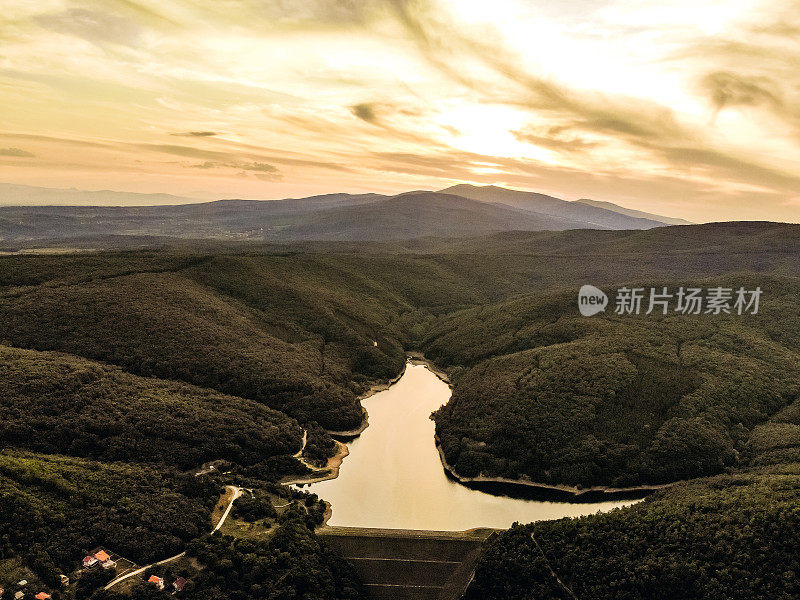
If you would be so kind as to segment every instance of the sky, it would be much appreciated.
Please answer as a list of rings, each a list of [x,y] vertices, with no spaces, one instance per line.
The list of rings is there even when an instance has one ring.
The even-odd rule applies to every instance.
[[[800,221],[800,0],[206,0],[0,0],[0,182],[52,187],[176,194],[201,199],[237,197],[270,199],[336,192],[395,193],[415,189],[440,189],[457,183],[494,184],[547,193],[566,199],[590,198],[695,221],[742,219]]]

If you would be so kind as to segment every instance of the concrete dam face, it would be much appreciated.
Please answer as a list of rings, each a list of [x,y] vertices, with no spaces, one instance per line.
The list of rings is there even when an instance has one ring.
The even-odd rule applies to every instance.
[[[360,578],[370,598],[377,600],[456,600],[461,597],[471,578],[483,542],[493,534],[491,530],[475,530],[463,533],[446,532],[335,527],[319,530],[318,535],[352,564]]]

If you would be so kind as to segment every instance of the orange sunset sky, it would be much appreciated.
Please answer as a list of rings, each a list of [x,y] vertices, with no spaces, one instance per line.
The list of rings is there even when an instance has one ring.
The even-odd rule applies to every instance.
[[[591,198],[697,221],[743,219],[800,221],[800,2],[793,0],[571,0],[348,0],[0,0],[0,182],[41,186],[170,193],[201,199],[230,197],[279,198],[343,191],[399,192],[414,189],[438,189],[460,182],[503,185],[548,193],[567,199]]]

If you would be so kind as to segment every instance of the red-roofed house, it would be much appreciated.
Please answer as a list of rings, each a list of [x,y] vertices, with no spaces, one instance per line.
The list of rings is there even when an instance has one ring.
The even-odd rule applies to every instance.
[[[40,592],[35,595],[36,600],[50,600],[51,596],[51,595],[45,592]]]
[[[98,562],[98,561],[94,556],[88,555],[90,556],[86,556],[83,560],[83,564],[84,568],[89,568],[95,566]]]
[[[102,563],[105,562],[110,559],[110,555],[106,552],[103,550],[101,550],[94,554],[95,558]]]
[[[149,579],[148,578],[148,583],[156,585],[156,586],[159,590],[163,590],[164,588],[164,579],[155,575],[151,575]]]
[[[187,582],[186,578],[180,577],[179,577],[173,582],[173,586],[175,590],[175,592],[181,592],[184,588]]]

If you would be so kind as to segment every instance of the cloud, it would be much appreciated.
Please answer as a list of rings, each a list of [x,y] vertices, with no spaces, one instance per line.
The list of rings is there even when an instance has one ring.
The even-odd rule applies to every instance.
[[[205,169],[212,169],[221,166],[220,164],[212,161],[205,161],[205,162],[197,164],[191,166],[192,168]]]
[[[375,105],[368,103],[361,103],[351,107],[351,113],[356,117],[368,123],[375,124],[377,120],[377,117],[375,111]]]
[[[40,26],[59,33],[73,35],[97,44],[120,44],[134,47],[138,42],[143,29],[134,20],[122,18],[110,13],[82,8],[72,8],[60,12],[39,14],[32,19]]]
[[[250,171],[254,171],[273,174],[278,173],[277,167],[264,163],[255,162],[251,163],[238,163],[236,166],[241,169]]]
[[[716,36],[698,40],[675,53],[675,59],[694,62],[702,69],[697,85],[717,112],[730,107],[747,107],[758,108],[790,126],[800,133],[800,88],[797,77],[800,70],[800,46],[796,43],[800,32],[800,0],[772,0],[758,12],[758,18],[740,26],[734,30],[723,32]]]
[[[186,132],[171,133],[170,135],[174,136],[185,137],[212,137],[218,135],[218,133],[213,131],[188,131]]]
[[[29,152],[19,148],[12,147],[10,148],[0,149],[0,156],[15,157],[21,157],[30,158],[36,156]]]
[[[235,161],[225,162],[206,161],[202,163],[190,165],[191,168],[201,169],[205,170],[212,169],[234,169],[238,171],[240,176],[247,176],[249,172],[253,172],[261,179],[272,181],[276,181],[282,179],[282,175],[277,167],[273,165],[261,162],[239,162]]]
[[[781,90],[777,83],[767,77],[761,76],[745,76],[727,71],[718,71],[708,74],[701,80],[701,88],[710,98],[713,104],[718,111],[730,106],[753,106],[766,105],[778,110],[782,110],[784,103]]]
[[[226,152],[215,151],[180,145],[166,144],[137,143],[132,145],[138,148],[146,150],[150,150],[184,157],[224,161],[230,159],[231,155]]]
[[[283,176],[279,173],[255,173],[255,177],[263,181],[269,181],[271,182],[283,180]]]
[[[711,149],[688,147],[676,147],[659,150],[674,164],[682,164],[688,167],[702,167],[711,168],[717,174],[721,174],[731,180],[755,184],[765,187],[771,187],[787,191],[791,193],[800,193],[800,175],[796,175],[761,165],[754,161],[738,157],[719,151]]]
[[[548,135],[541,135],[531,131],[521,130],[516,130],[511,132],[517,140],[552,150],[576,153],[592,149],[598,146],[598,142],[589,141],[583,138],[579,137],[564,138],[557,135],[558,128],[551,128]]]
[[[71,145],[89,148],[112,148],[113,145],[104,142],[85,140],[75,138],[51,136],[47,135],[32,134],[9,132],[0,132],[0,139],[4,138],[12,140],[22,140],[34,142],[54,143],[60,145]]]

